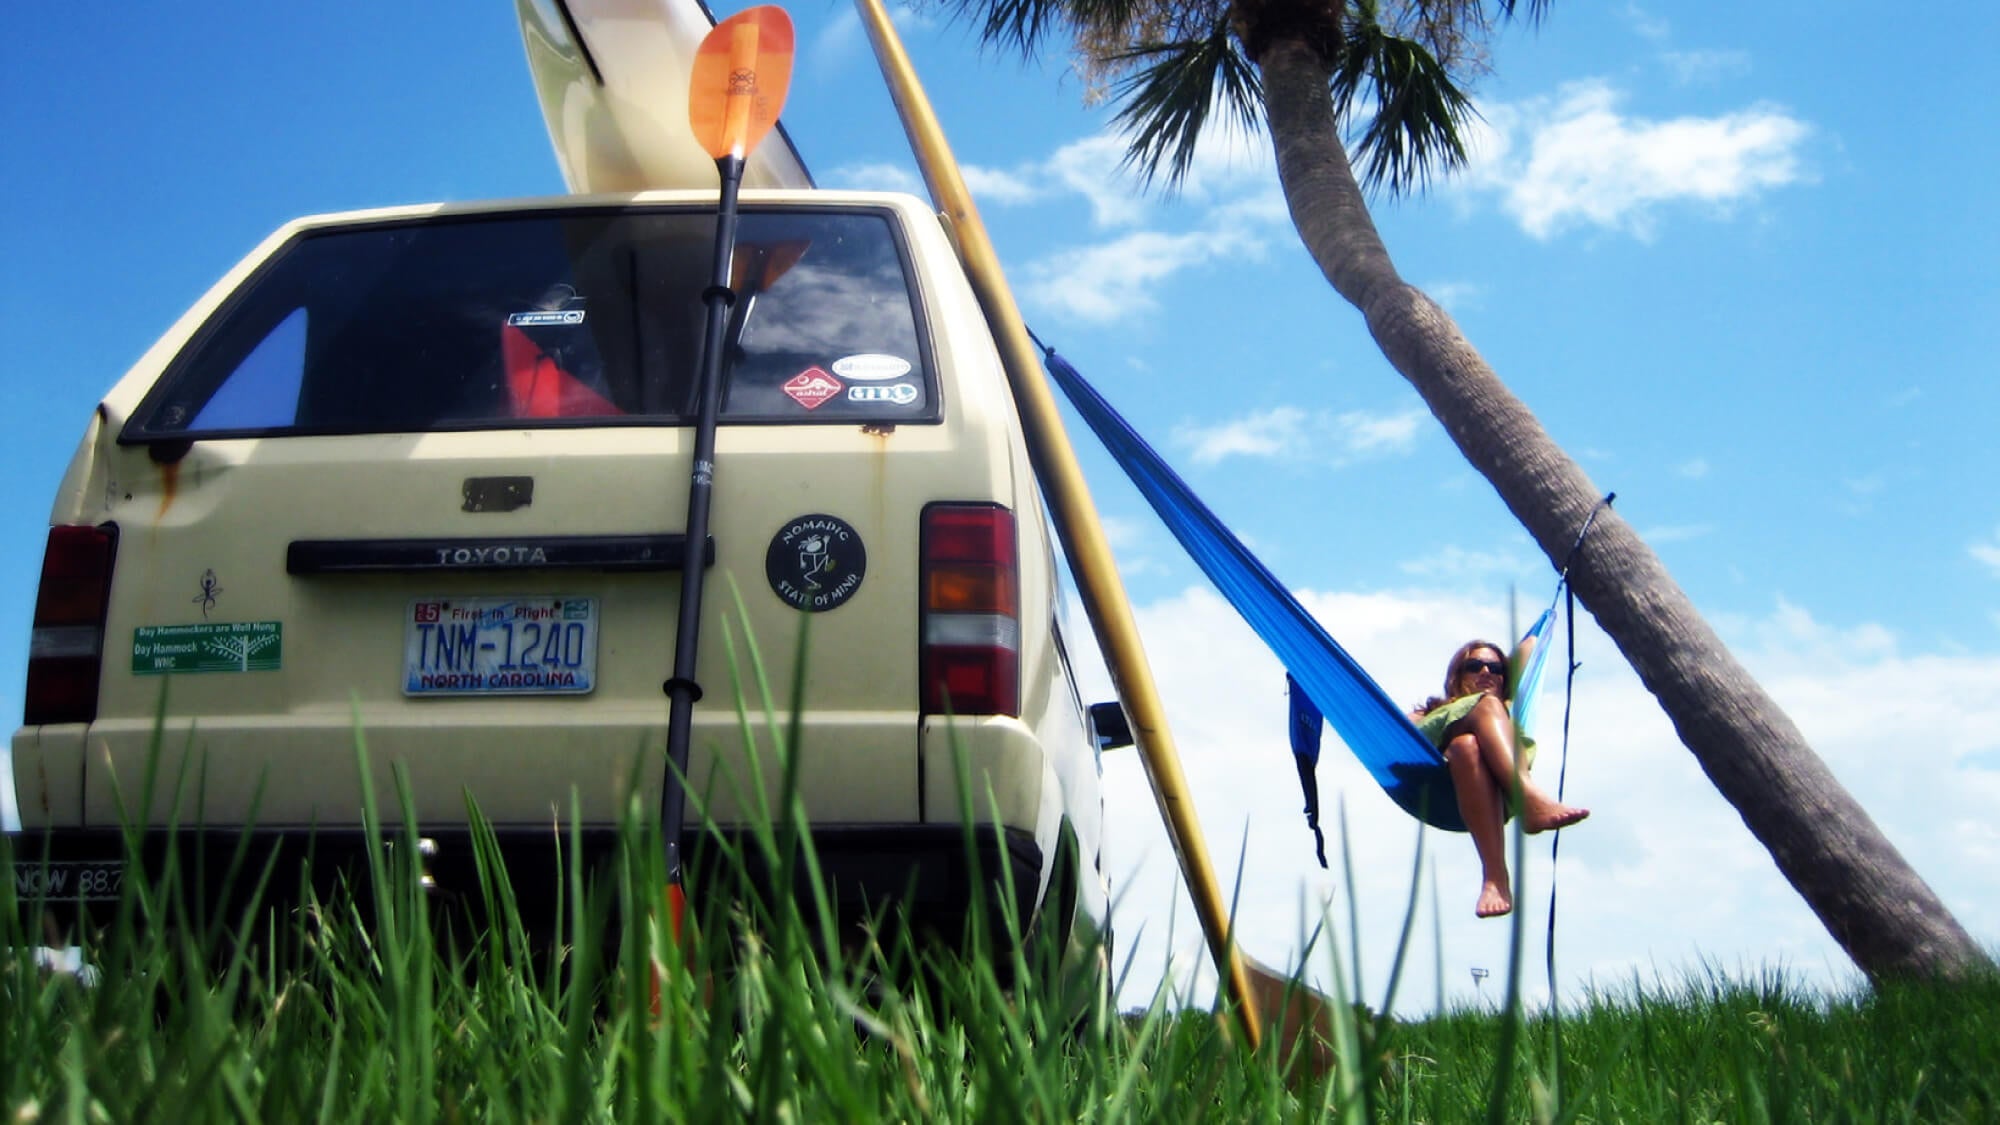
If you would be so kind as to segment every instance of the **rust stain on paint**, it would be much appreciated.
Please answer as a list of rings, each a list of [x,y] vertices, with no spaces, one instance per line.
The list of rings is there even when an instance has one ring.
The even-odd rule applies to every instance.
[[[161,463],[161,497],[159,507],[155,516],[155,521],[162,519],[177,497],[180,472],[180,461]]]

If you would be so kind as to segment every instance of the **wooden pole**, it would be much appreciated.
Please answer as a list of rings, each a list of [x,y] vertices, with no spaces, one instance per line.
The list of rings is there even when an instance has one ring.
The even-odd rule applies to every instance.
[[[1235,1001],[1244,1033],[1253,1051],[1261,1041],[1262,1027],[1242,963],[1230,937],[1230,920],[1188,792],[1186,780],[1122,582],[1041,364],[982,222],[930,104],[880,0],[857,0],[860,14],[934,202],[950,226],[958,252],[1000,350],[1026,436],[1028,451],[1078,585],[1080,596],[1128,716],[1145,769],[1224,987]]]

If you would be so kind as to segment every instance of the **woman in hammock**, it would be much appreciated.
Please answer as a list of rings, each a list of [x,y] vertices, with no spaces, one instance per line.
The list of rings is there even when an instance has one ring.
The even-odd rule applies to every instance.
[[[1515,723],[1508,707],[1513,687],[1508,661],[1494,643],[1475,639],[1457,650],[1448,667],[1443,697],[1432,697],[1410,714],[1422,733],[1445,754],[1460,811],[1482,863],[1482,885],[1475,912],[1480,917],[1502,916],[1512,910],[1511,881],[1505,857],[1504,821],[1513,811],[1513,796],[1518,789],[1526,833],[1533,834],[1574,824],[1588,816],[1589,810],[1565,805],[1530,779],[1535,744]],[[1526,664],[1532,637],[1514,655],[1514,668]]]

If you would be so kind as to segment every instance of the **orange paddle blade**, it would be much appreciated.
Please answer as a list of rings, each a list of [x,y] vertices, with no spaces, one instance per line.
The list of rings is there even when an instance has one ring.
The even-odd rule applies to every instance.
[[[699,143],[712,158],[743,157],[753,150],[776,123],[787,93],[794,55],[793,25],[783,8],[767,4],[742,11],[714,27],[702,41],[690,73],[689,122]]]

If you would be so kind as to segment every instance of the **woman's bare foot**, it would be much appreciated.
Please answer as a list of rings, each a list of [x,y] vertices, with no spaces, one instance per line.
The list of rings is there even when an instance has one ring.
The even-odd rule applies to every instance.
[[[1476,908],[1476,916],[1482,918],[1502,916],[1511,912],[1513,904],[1508,889],[1502,884],[1488,880],[1483,882]]]
[[[1590,816],[1590,809],[1552,803],[1546,807],[1530,809],[1524,820],[1525,832],[1530,835],[1570,826]]]

